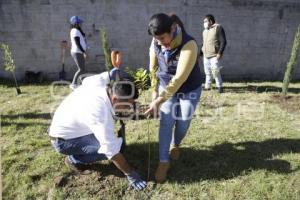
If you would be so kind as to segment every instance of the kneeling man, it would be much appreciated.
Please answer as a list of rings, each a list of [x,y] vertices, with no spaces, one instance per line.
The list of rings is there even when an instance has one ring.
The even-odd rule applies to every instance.
[[[126,175],[130,185],[134,188],[139,190],[146,187],[146,182],[141,179],[138,173],[131,168],[120,151],[122,143],[122,138],[118,138],[114,133],[114,121],[113,117],[116,110],[120,109],[124,110],[131,106],[134,101],[139,95],[133,83],[129,81],[119,81],[111,86],[107,86],[110,81],[110,73],[104,71],[104,73],[86,78],[82,85],[65,98],[55,112],[49,133],[51,139],[51,143],[58,152],[67,155],[65,162],[71,169],[84,174],[88,174],[87,165],[96,161],[108,159],[112,161],[116,166],[119,169]]]

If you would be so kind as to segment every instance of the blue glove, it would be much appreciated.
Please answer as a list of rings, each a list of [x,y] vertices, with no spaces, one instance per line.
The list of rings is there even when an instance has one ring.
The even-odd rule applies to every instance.
[[[113,68],[113,69],[109,71],[109,77],[111,81],[115,81],[120,78],[120,70],[117,68]]]
[[[133,187],[133,188],[137,190],[141,190],[145,188],[147,186],[146,182],[141,179],[139,174],[133,170],[128,174],[126,175],[129,182],[129,185]]]

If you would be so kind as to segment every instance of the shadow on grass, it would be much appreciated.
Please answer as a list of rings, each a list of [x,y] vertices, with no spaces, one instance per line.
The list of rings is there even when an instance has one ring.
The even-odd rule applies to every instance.
[[[38,122],[21,122],[17,120],[23,118],[26,120],[43,119],[47,120],[51,119],[51,117],[50,113],[25,113],[23,114],[19,114],[5,115],[1,115],[1,126],[5,127],[6,126],[16,125],[19,128],[24,128],[28,126],[44,125],[49,126],[50,122],[44,122],[46,123]]]
[[[279,92],[279,94],[282,90],[282,88],[280,87],[272,86],[268,85],[260,86],[249,85],[245,86],[241,86],[237,87],[231,86],[224,86],[224,89],[223,87],[225,94],[226,92],[237,93],[242,93],[253,92],[257,93],[270,92]],[[288,92],[290,93],[299,94],[300,92],[300,88],[289,88]]]
[[[54,178],[54,182],[56,187],[63,187],[70,183],[72,178],[72,177],[79,176],[82,181],[81,180],[82,183],[80,184],[88,184],[92,181],[89,179],[95,179],[93,178],[97,177],[97,180],[91,180],[94,181],[101,181],[102,178],[110,176],[111,178],[116,177],[124,177],[124,176],[121,171],[120,171],[112,164],[102,164],[98,162],[93,164],[88,168],[94,172],[92,173],[96,173],[96,176],[90,175],[81,175],[72,171],[66,172],[61,176],[56,177]]]
[[[48,126],[51,124],[46,122],[45,123],[29,122],[24,123],[22,122],[1,122],[1,125],[2,127],[15,125],[17,128],[18,129],[27,128],[25,127],[32,126]]]
[[[215,180],[230,179],[241,175],[246,174],[250,171],[261,170],[266,170],[274,173],[283,174],[291,173],[300,169],[300,167],[292,170],[289,161],[274,158],[278,155],[294,153],[300,153],[300,139],[272,139],[260,142],[251,141],[239,143],[224,143],[213,146],[207,150],[197,150],[192,147],[182,149],[181,158],[177,161],[173,161],[168,176],[168,182],[183,183],[187,183],[198,182],[204,180]],[[54,182],[57,187],[70,187],[74,177],[79,176],[80,181],[74,185],[87,185],[96,180],[100,185],[109,182],[113,185],[116,180],[115,177],[125,177],[112,163],[106,163],[97,162],[91,165],[89,169],[94,170],[93,175],[79,175],[71,172],[67,172],[55,178]],[[140,173],[145,180],[150,181],[154,180],[154,175],[158,162],[158,144],[153,142],[149,144],[151,148],[150,175],[150,179],[147,179],[148,159],[148,144],[135,143],[127,146],[124,154],[131,166]]]
[[[238,143],[224,143],[213,146],[207,150],[197,150],[192,147],[190,148],[183,148],[182,151],[181,158],[177,161],[172,162],[170,171],[168,177],[170,182],[197,182],[201,180],[210,180],[215,179],[217,180],[233,178],[254,170],[265,170],[280,174],[287,174],[296,171],[291,169],[291,165],[287,160],[273,158],[276,156],[284,154],[295,153],[300,153],[300,139],[273,139],[260,142],[253,141]],[[129,161],[141,171],[143,175],[147,174],[147,158],[148,152],[147,150],[148,144],[133,144],[127,147],[126,154],[129,159]],[[158,146],[155,142],[150,145],[152,149],[151,154],[151,174],[153,175],[157,166]]]
[[[54,81],[43,81],[39,83],[27,83],[23,80],[17,82],[19,87],[28,86],[36,86],[34,87],[43,86],[47,86],[51,85]],[[12,88],[16,86],[15,85],[14,81],[10,79],[0,78],[0,86],[4,86],[8,88]],[[59,81],[58,79],[57,81]]]
[[[51,117],[50,113],[22,113],[24,114],[19,114],[5,115],[1,115],[2,119],[16,119],[20,118],[31,119],[36,119],[40,118],[45,119],[51,119]]]

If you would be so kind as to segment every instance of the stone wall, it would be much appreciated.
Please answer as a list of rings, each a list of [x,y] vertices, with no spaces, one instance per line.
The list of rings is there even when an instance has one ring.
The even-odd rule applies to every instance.
[[[215,15],[217,22],[223,25],[227,35],[228,45],[226,49],[223,61],[223,76],[225,80],[282,80],[286,65],[288,61],[293,40],[297,26],[300,22],[300,0],[294,0],[156,0],[70,0],[0,0],[0,41],[9,44],[12,49],[17,69],[17,78],[22,79],[26,70],[43,71],[49,79],[57,79],[61,67],[60,56],[61,52],[60,41],[69,39],[69,27],[68,20],[73,15],[80,15],[84,20],[83,30],[87,33],[88,43],[90,47],[90,57],[87,63],[87,69],[91,72],[99,72],[104,70],[103,57],[100,40],[100,31],[103,27],[107,29],[111,47],[122,51],[124,59],[123,66],[148,68],[148,50],[151,39],[147,32],[147,26],[150,16],[159,12],[175,12],[183,21],[188,32],[201,44],[203,15],[210,13]],[[66,69],[69,79],[74,74],[76,67],[69,53],[66,58]],[[1,56],[0,61],[0,77],[11,77],[8,73],[4,72],[2,65],[3,61]],[[300,61],[295,72],[295,79],[300,79]]]

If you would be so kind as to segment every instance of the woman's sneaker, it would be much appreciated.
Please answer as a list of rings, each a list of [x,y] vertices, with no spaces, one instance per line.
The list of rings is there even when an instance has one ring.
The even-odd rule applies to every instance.
[[[180,155],[180,148],[177,146],[172,146],[170,149],[169,154],[171,159],[174,160],[174,161],[179,159]]]
[[[170,167],[170,163],[168,162],[160,162],[155,173],[155,179],[157,183],[163,183],[166,179],[168,171]]]

